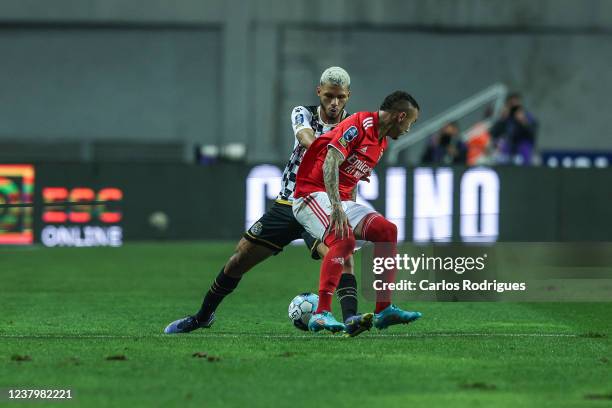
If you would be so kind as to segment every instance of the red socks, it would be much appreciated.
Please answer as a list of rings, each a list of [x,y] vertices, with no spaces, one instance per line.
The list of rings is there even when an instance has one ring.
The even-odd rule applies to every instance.
[[[386,219],[378,213],[374,213],[367,216],[363,224],[361,235],[364,239],[375,243],[374,253],[374,257],[395,257],[397,253],[397,229],[396,225]],[[379,313],[391,304],[391,291],[377,291],[375,313]],[[384,282],[395,282],[396,268],[385,270],[381,276]]]
[[[341,239],[337,238],[334,231],[330,231],[323,242],[328,246],[329,250],[322,261],[319,284],[319,301],[316,313],[320,313],[324,311],[331,311],[331,305],[334,291],[338,285],[343,269],[344,263],[353,252],[355,245],[355,239],[351,230],[348,237]],[[374,213],[367,216],[364,221],[361,234],[364,240],[375,242],[374,257],[395,257],[397,253],[397,227],[378,213]],[[391,291],[377,291],[375,312],[379,313],[391,304]],[[395,282],[396,269],[392,268],[385,271],[381,276],[384,282]]]
[[[355,247],[355,239],[352,231],[342,239],[337,238],[334,229],[327,234],[324,240],[329,249],[322,261],[319,284],[319,301],[317,309],[315,313],[320,313],[324,311],[331,311],[331,305],[334,291],[338,285],[343,269],[344,262],[350,257]]]

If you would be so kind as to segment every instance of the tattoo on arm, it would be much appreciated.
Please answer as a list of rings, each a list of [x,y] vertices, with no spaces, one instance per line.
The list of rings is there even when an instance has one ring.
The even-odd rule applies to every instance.
[[[329,148],[324,162],[323,169],[324,182],[326,190],[332,206],[341,205],[339,190],[339,166],[344,160],[344,158],[340,152],[333,148]]]

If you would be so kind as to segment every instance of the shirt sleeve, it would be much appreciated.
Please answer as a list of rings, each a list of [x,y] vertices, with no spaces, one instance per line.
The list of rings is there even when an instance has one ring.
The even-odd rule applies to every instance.
[[[328,148],[330,147],[334,148],[340,152],[346,160],[351,150],[353,150],[358,140],[360,135],[360,131],[357,126],[352,124],[350,125],[342,126],[338,128],[328,144]]]
[[[303,106],[297,106],[292,110],[291,117],[291,121],[294,133],[296,136],[298,132],[306,128],[312,128],[311,124],[312,116],[311,112]]]

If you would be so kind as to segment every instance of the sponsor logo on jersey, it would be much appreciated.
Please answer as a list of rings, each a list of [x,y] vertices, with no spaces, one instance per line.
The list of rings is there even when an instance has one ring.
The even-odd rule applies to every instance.
[[[260,234],[261,234],[263,226],[261,222],[258,221],[258,222],[253,225],[250,230],[250,231],[253,235],[257,236]]]
[[[354,140],[358,135],[358,131],[356,127],[352,126],[343,132],[342,138],[347,141],[345,142],[350,142]]]
[[[367,146],[365,146],[361,148],[360,147],[359,151],[364,154],[368,153],[367,152]]]
[[[372,169],[366,162],[359,159],[357,154],[352,153],[344,163],[346,163],[346,167],[344,167],[344,171],[358,179],[365,177],[363,176],[368,177],[371,173]]]

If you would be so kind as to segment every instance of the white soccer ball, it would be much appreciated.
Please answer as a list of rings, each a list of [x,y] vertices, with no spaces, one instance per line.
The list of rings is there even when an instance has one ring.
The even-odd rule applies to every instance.
[[[295,327],[301,330],[308,331],[308,323],[312,315],[317,309],[319,297],[315,294],[311,293],[302,293],[294,298],[289,305],[288,312],[289,317]]]

